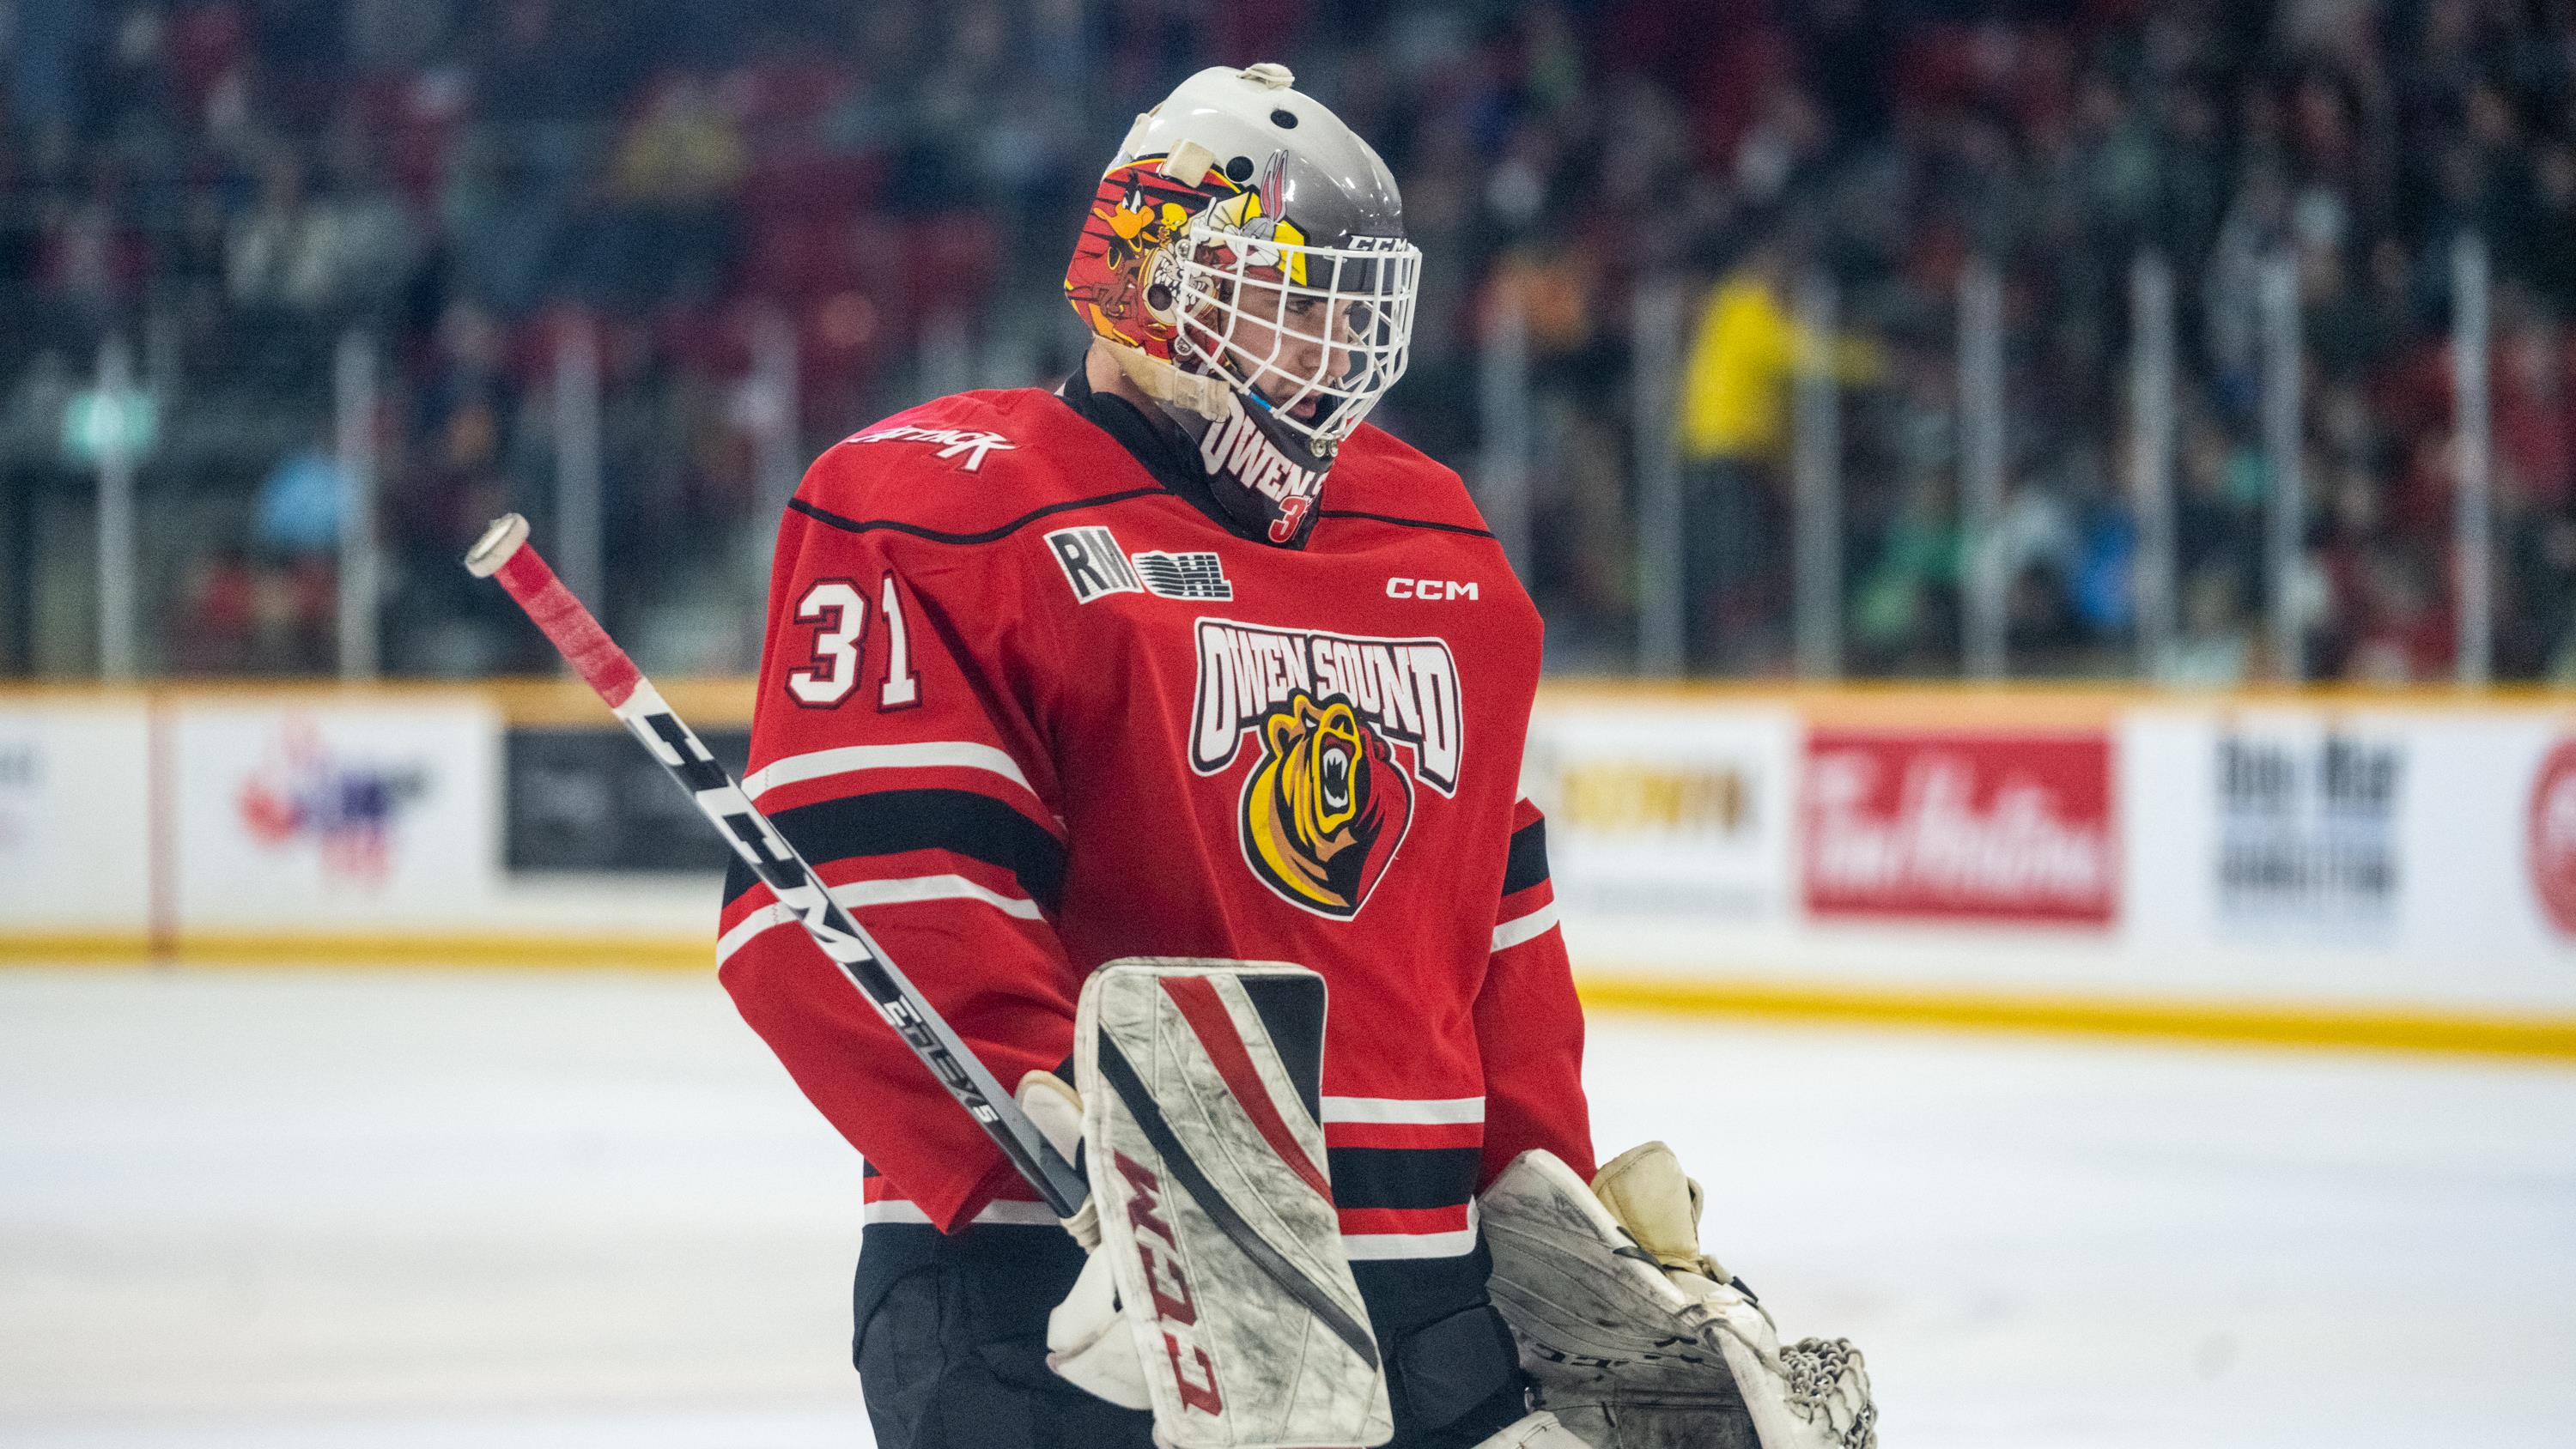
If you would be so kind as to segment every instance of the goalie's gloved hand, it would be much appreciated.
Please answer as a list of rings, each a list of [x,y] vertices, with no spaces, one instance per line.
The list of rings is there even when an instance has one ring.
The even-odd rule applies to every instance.
[[[1845,1339],[1811,1339],[1782,1346],[1766,1309],[1698,1243],[1700,1192],[1662,1143],[1649,1143],[1616,1157],[1587,1184],[1555,1156],[1537,1148],[1519,1155],[1482,1193],[1484,1234],[1493,1259],[1492,1296],[1518,1338],[1538,1402],[1598,1449],[1875,1449],[1876,1414],[1862,1357]]]
[[[1667,1280],[1711,1311],[1720,1325],[1776,1372],[1781,1368],[1777,1331],[1769,1315],[1747,1287],[1700,1247],[1698,1228],[1705,1198],[1699,1183],[1684,1174],[1673,1151],[1662,1141],[1650,1141],[1621,1153],[1601,1168],[1592,1181],[1593,1190],[1623,1229],[1659,1264]]]
[[[1070,1294],[1049,1313],[1047,1340],[1049,1366],[1060,1377],[1109,1402],[1131,1409],[1151,1409],[1152,1403],[1140,1352],[1121,1312],[1108,1260],[1102,1255],[1096,1194],[1061,1224],[1090,1254]],[[1074,1088],[1052,1073],[1037,1070],[1024,1076],[1015,1095],[1021,1108],[1060,1154],[1073,1163],[1082,1140],[1083,1104]]]

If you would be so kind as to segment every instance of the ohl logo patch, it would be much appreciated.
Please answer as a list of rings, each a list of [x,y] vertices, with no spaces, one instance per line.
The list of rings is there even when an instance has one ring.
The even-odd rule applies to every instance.
[[[1204,777],[1235,765],[1249,740],[1258,751],[1240,796],[1240,845],[1253,874],[1292,905],[1339,920],[1355,916],[1391,866],[1413,820],[1416,781],[1447,797],[1455,793],[1463,746],[1463,718],[1456,664],[1445,640],[1354,637],[1202,619],[1197,624],[1198,675],[1191,748],[1193,769]]]

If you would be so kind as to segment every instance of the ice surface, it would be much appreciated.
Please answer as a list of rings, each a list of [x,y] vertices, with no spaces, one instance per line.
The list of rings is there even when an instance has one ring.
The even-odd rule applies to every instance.
[[[704,977],[458,973],[0,971],[0,1444],[95,1449],[430,1449],[796,1449],[869,1443],[846,1353],[847,1272],[857,1236],[858,1166]],[[2563,1446],[2576,1419],[2576,1073],[2564,1067],[1599,1018],[1589,1050],[1598,1135],[1605,1150],[1662,1135],[1709,1188],[1707,1241],[1798,1333],[1847,1333],[1869,1352],[1893,1449],[2106,1449],[2110,1446]]]

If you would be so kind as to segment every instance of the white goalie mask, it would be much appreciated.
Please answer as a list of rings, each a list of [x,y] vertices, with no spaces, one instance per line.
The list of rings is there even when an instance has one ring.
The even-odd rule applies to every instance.
[[[1280,544],[1297,542],[1312,524],[1315,498],[1336,451],[1406,370],[1421,257],[1404,237],[1399,189],[1378,155],[1325,107],[1295,90],[1285,67],[1202,70],[1135,122],[1103,177],[1065,281],[1069,300],[1134,382],[1192,432],[1221,504]]]

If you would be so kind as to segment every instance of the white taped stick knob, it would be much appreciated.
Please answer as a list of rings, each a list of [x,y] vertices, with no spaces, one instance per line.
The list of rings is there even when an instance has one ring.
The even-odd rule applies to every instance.
[[[494,520],[466,556],[464,563],[470,574],[478,578],[490,578],[525,544],[529,536],[529,526],[523,515],[511,513]]]

